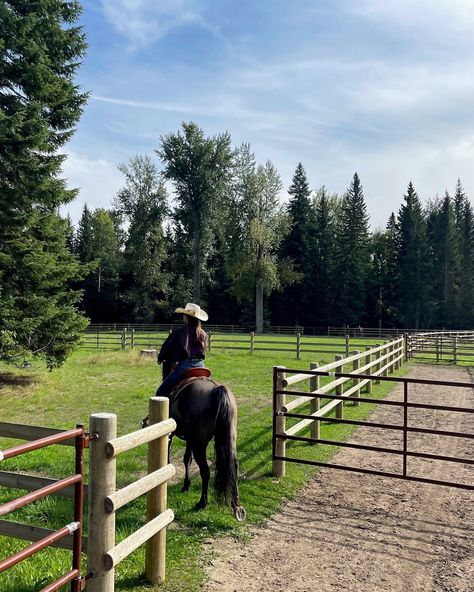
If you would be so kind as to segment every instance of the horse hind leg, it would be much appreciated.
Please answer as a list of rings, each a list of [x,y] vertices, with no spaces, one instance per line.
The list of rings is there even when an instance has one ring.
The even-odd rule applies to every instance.
[[[199,501],[195,507],[198,510],[202,509],[206,507],[208,502],[208,489],[210,477],[210,469],[206,457],[206,451],[207,445],[201,445],[193,447],[194,458],[199,467],[202,484],[201,497]]]
[[[191,481],[189,476],[189,472],[192,461],[192,448],[190,444],[186,442],[186,449],[184,455],[183,460],[185,471],[184,482],[181,491],[186,493],[189,489]]]

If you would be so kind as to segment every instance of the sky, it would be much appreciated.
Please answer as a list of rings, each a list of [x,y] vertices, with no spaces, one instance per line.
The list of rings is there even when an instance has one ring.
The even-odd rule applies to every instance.
[[[162,167],[155,153],[162,136],[178,131],[183,121],[195,121],[209,136],[228,131],[234,146],[249,142],[259,163],[270,159],[280,172],[285,189],[280,197],[284,203],[298,161],[303,163],[312,189],[325,185],[330,192],[344,193],[357,170],[362,182],[372,227],[384,227],[390,213],[398,209],[410,180],[423,201],[453,191],[459,177],[472,202],[474,190],[474,0],[83,0],[82,21],[90,47],[76,81],[91,94],[75,135],[66,148],[68,157],[63,170],[71,187],[80,187],[79,197],[65,209],[76,223],[85,203],[91,208],[109,207],[124,179],[116,166],[137,154],[148,154]]]

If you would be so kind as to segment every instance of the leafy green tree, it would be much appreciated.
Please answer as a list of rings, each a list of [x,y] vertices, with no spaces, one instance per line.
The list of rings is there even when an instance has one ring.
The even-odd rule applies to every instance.
[[[169,287],[169,275],[164,271],[165,243],[163,229],[163,224],[167,208],[167,193],[162,180],[155,165],[148,156],[135,156],[126,164],[119,165],[119,169],[125,177],[124,187],[117,194],[115,205],[127,227],[124,254],[122,298],[130,308],[130,313],[137,322],[152,322],[159,310],[166,307],[166,297]]]
[[[336,238],[335,263],[333,269],[333,282],[335,299],[334,315],[337,320],[346,324],[358,324],[363,322],[364,318],[366,298],[366,286],[368,267],[369,240],[367,208],[364,199],[362,186],[358,174],[355,172],[351,184],[341,202],[340,214],[336,228]]]
[[[74,199],[76,191],[67,189],[65,180],[60,178],[61,166],[66,156],[57,152],[72,135],[87,98],[74,82],[74,77],[87,48],[82,28],[75,25],[81,11],[78,1],[38,0],[34,2],[20,2],[16,0],[0,0],[0,279],[2,304],[0,308],[0,357],[11,359],[28,353],[45,358],[50,368],[61,364],[77,342],[86,323],[75,308],[81,294],[69,286],[81,276],[80,266],[66,246],[68,224],[57,215],[58,207]]]
[[[240,302],[249,302],[254,294],[256,332],[262,333],[264,322],[264,297],[294,279],[292,264],[288,261],[282,261],[278,259],[279,246],[288,231],[288,216],[282,209],[278,197],[282,186],[280,177],[270,160],[263,166],[255,166],[255,160],[248,145],[242,145],[237,158],[237,173],[238,179],[234,198],[240,213],[240,248],[235,254],[232,269],[233,284],[231,290]]]
[[[429,307],[428,300],[429,295],[428,276],[428,251],[426,222],[419,197],[410,181],[404,201],[399,210],[397,218],[397,232],[396,245],[397,249],[398,277],[397,295],[398,307],[397,315],[404,328],[410,328],[419,329],[425,321]]]
[[[225,190],[228,184],[232,161],[232,153],[230,143],[230,135],[226,133],[208,138],[195,123],[182,123],[182,131],[162,137],[160,148],[156,151],[164,165],[163,176],[174,184],[177,206],[172,216],[183,237],[192,247],[193,300],[197,303],[201,303],[201,276],[206,264],[206,259],[211,238],[212,223],[219,214],[219,209],[222,204]]]

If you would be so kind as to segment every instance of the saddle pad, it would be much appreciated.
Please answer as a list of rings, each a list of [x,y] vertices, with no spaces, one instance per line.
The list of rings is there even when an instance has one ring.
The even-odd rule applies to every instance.
[[[194,368],[190,368],[185,371],[182,376],[183,379],[185,379],[193,377],[205,377],[207,378],[211,376],[211,372],[208,368],[200,367],[196,367]]]

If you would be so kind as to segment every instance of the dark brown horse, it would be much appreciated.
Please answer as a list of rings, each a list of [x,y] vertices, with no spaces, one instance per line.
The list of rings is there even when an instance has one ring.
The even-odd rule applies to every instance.
[[[209,442],[214,438],[215,454],[215,474],[214,487],[218,501],[229,502],[238,521],[244,520],[246,515],[245,509],[239,504],[238,479],[238,464],[236,450],[237,420],[237,405],[232,393],[226,386],[218,385],[208,378],[199,378],[186,385],[178,396],[170,401],[170,416],[177,422],[177,430],[172,434],[187,442],[184,457],[185,476],[182,491],[187,492],[190,486],[189,471],[193,457],[199,467],[202,483],[201,497],[195,509],[205,508],[208,502],[208,488],[210,477],[210,470],[207,460],[206,453]],[[163,363],[163,375],[171,370],[168,364]]]

